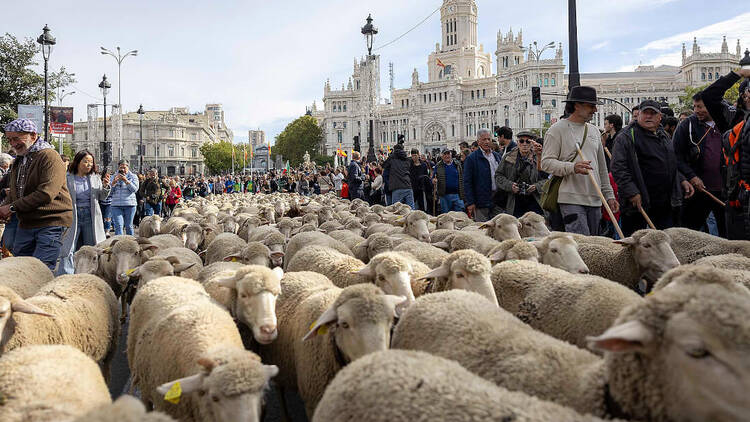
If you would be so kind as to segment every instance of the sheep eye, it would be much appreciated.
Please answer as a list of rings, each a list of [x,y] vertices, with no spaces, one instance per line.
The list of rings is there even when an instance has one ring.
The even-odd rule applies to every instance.
[[[385,279],[386,278],[382,275],[378,275],[378,280],[380,281],[384,281]]]
[[[710,355],[709,351],[703,348],[694,348],[687,350],[687,354],[691,357],[698,359],[702,359],[710,356]]]
[[[240,297],[244,299],[245,298],[247,298],[247,294],[243,293],[242,294],[241,292]]]
[[[342,328],[347,329],[349,328],[349,324],[347,322],[343,322],[340,324]]]
[[[459,272],[459,273],[456,274],[456,277],[459,278],[464,278],[465,276],[464,274]]]
[[[649,244],[643,244],[643,247],[645,248],[649,248],[652,246]]]
[[[212,401],[217,402],[221,401],[219,400],[221,399],[217,396],[212,396]]]
[[[558,249],[556,248],[552,248],[551,247],[550,252],[554,253],[558,253]]]

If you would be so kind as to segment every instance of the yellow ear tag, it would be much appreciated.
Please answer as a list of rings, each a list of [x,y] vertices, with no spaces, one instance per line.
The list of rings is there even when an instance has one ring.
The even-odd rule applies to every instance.
[[[164,400],[174,404],[178,404],[179,403],[182,392],[181,386],[179,381],[174,383],[172,387],[167,391],[164,397]]]
[[[124,273],[129,276],[130,275],[137,269],[129,269]]]
[[[238,259],[235,257],[234,256],[231,260],[231,262],[238,262]]]
[[[327,325],[323,325],[319,327],[316,333],[318,335],[324,335],[328,333],[328,329]],[[312,330],[315,324],[315,322],[314,322],[310,325],[309,330]]]

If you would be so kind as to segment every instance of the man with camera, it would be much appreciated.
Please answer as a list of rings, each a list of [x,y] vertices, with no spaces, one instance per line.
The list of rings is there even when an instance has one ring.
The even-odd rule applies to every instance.
[[[133,220],[137,201],[135,193],[138,191],[139,183],[137,176],[129,171],[129,164],[128,160],[123,159],[118,162],[118,172],[111,176],[110,186],[112,186],[110,196],[112,198],[111,209],[112,217],[114,225],[115,235],[122,235],[124,230],[126,234],[133,235]]]
[[[534,141],[534,133],[523,131],[517,134],[518,146],[506,154],[494,175],[498,191],[504,192],[504,208],[506,213],[519,217],[529,211],[535,212],[543,215],[541,207],[541,190],[547,179],[539,176],[538,165],[541,158],[542,145]]]
[[[151,169],[148,173],[145,182],[141,188],[142,190],[141,195],[144,199],[144,216],[161,215],[161,204],[164,198],[161,186],[159,182],[156,169]]]

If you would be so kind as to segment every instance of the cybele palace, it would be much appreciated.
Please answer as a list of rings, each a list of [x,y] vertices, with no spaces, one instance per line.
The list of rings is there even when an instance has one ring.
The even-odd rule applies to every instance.
[[[325,135],[322,152],[331,155],[341,146],[346,151],[353,149],[353,136],[360,136],[362,152],[367,152],[367,136],[370,118],[374,120],[373,141],[376,150],[394,145],[399,134],[404,135],[407,147],[427,151],[439,148],[456,148],[460,141],[472,142],[478,129],[498,126],[509,126],[515,130],[541,128],[545,122],[554,122],[562,113],[567,86],[562,45],[536,46],[524,40],[522,31],[498,31],[494,61],[490,52],[485,51],[477,36],[478,10],[474,0],[445,0],[441,8],[442,37],[427,58],[427,75],[422,75],[414,68],[410,87],[390,90],[390,99],[380,99],[380,56],[375,55],[354,61],[352,76],[337,89],[333,89],[330,81],[325,81],[322,110],[313,102],[312,114],[318,121]],[[599,96],[616,100],[631,108],[644,99],[654,99],[672,104],[677,103],[686,86],[700,86],[712,81],[736,67],[741,57],[739,40],[731,53],[725,37],[720,53],[702,53],[695,38],[690,51],[683,45],[681,66],[639,66],[633,72],[581,73],[581,84],[596,87]],[[602,128],[605,115],[620,114],[626,123],[631,119],[630,111],[612,101],[605,101],[591,122]],[[542,106],[532,105],[531,90],[534,85],[541,88]],[[545,47],[550,48],[541,54],[537,52]]]

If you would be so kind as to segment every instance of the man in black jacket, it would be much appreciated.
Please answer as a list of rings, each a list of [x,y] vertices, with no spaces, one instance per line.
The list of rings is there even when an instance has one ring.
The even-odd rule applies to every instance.
[[[347,181],[349,193],[349,199],[352,200],[359,198],[360,199],[364,199],[364,189],[363,185],[365,178],[359,162],[361,156],[358,151],[352,151],[352,159],[347,168]]]
[[[141,186],[141,195],[144,199],[144,216],[157,215],[161,215],[161,203],[164,198],[161,186],[158,180],[156,169],[151,169],[148,173],[146,180]]]
[[[412,149],[411,152],[410,179],[416,209],[427,212],[427,207],[424,188],[422,178],[429,175],[429,169],[426,163],[420,159],[419,151],[416,149]]]
[[[396,145],[383,166],[384,172],[388,171],[388,188],[391,192],[391,199],[392,203],[401,202],[407,204],[413,209],[415,208],[414,199],[410,177],[410,170],[411,162],[407,156],[402,143]]]
[[[679,170],[696,190],[696,194],[690,200],[686,200],[683,209],[683,224],[687,227],[694,230],[701,230],[705,225],[709,213],[713,211],[718,227],[720,237],[726,237],[725,209],[703,192],[707,191],[717,197],[722,197],[723,183],[723,176],[722,137],[704,103],[702,92],[698,92],[693,97],[693,104],[694,114],[682,121],[678,126],[673,136],[673,144]]]

